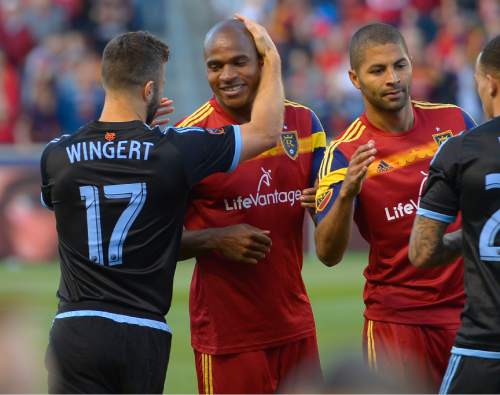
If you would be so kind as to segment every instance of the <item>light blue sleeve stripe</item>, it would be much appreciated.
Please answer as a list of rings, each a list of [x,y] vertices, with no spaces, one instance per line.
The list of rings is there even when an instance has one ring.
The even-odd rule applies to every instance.
[[[44,200],[43,195],[44,194],[40,193],[40,199],[41,205],[45,208],[50,210],[53,211],[53,208],[49,207]]]
[[[456,218],[456,216],[451,216],[439,213],[419,207],[416,214],[425,217],[433,219],[441,222],[450,223],[454,222]]]
[[[491,173],[486,175],[485,180],[485,189],[488,190],[493,189],[500,188],[500,173]]]
[[[198,132],[205,132],[206,130],[206,129],[199,127],[193,126],[189,126],[187,127],[173,127],[172,129],[177,133]]]
[[[55,316],[55,319],[60,319],[72,317],[100,317],[109,319],[119,323],[123,323],[136,325],[148,327],[161,330],[167,332],[172,333],[172,331],[168,324],[164,322],[148,319],[129,316],[125,315],[106,312],[102,311],[88,310],[79,310],[62,313],[60,313]]]
[[[239,163],[241,154],[242,146],[241,129],[239,125],[232,125],[234,130],[235,142],[235,150],[233,159],[230,167],[228,171],[229,172],[231,172],[235,170]]]
[[[439,390],[439,395],[444,395],[448,393],[449,387],[456,372],[456,370],[459,364],[461,357],[456,355],[451,355],[447,369],[441,386]]]
[[[454,354],[463,356],[476,357],[488,359],[499,359],[500,361],[500,352],[486,351],[485,350],[469,349],[457,347],[452,347],[451,353]]]

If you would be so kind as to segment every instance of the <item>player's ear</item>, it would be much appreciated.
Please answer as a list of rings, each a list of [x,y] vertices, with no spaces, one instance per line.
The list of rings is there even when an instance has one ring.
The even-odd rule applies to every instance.
[[[349,77],[353,85],[358,89],[360,89],[360,85],[358,76],[355,70],[353,69],[351,69],[348,71]]]
[[[150,80],[144,85],[143,92],[143,99],[147,102],[151,101],[152,98],[154,94],[154,81]]]
[[[492,76],[491,74],[487,74],[486,77],[488,81],[488,92],[491,97],[494,98],[498,95],[500,81]]]

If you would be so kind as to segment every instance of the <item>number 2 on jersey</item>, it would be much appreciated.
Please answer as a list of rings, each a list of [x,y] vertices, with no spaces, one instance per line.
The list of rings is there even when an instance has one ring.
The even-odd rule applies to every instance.
[[[481,231],[479,243],[479,251],[481,260],[488,261],[500,261],[500,246],[495,246],[494,244],[496,236],[500,230],[500,208],[487,220]],[[500,173],[492,173],[485,176],[485,189],[488,190],[500,188]]]
[[[123,264],[123,245],[127,236],[128,231],[144,206],[146,196],[147,192],[145,183],[134,183],[130,184],[107,185],[103,187],[104,195],[106,199],[130,199],[127,206],[120,216],[112,232],[107,255],[109,266]],[[102,240],[101,217],[100,210],[99,195],[97,186],[88,185],[79,187],[80,191],[81,199],[85,201],[87,220],[89,258],[93,263],[104,265],[104,258]]]

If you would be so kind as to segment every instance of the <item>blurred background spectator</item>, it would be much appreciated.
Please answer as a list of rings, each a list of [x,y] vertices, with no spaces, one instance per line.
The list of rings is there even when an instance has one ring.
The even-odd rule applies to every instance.
[[[361,97],[348,80],[348,44],[352,33],[362,25],[375,20],[396,25],[406,38],[413,61],[414,71],[412,94],[413,99],[458,104],[467,110],[479,122],[483,118],[480,103],[475,93],[473,72],[476,56],[486,40],[500,33],[500,6],[497,0],[392,0],[276,0],[270,1],[248,0],[233,1],[211,0],[220,17],[228,17],[234,10],[256,18],[268,27],[282,54],[287,95],[290,99],[311,106],[321,118],[326,129],[332,134],[338,133],[356,117],[362,109]]]
[[[47,271],[25,273],[17,263],[53,262],[57,253],[57,237],[52,213],[39,205],[39,156],[45,144],[60,134],[73,132],[98,114],[104,101],[99,79],[99,60],[103,46],[115,35],[128,30],[146,29],[166,40],[171,50],[171,58],[167,66],[166,94],[175,100],[174,122],[191,113],[212,95],[205,78],[203,55],[203,37],[213,24],[238,12],[256,19],[268,27],[282,55],[287,97],[313,108],[331,136],[341,132],[363,108],[361,96],[349,81],[347,47],[352,33],[363,24],[379,20],[397,25],[406,38],[414,64],[412,95],[415,99],[459,104],[478,121],[483,120],[481,107],[474,88],[474,65],[477,54],[486,40],[500,33],[500,6],[498,0],[0,0],[0,267],[7,276],[0,293],[0,344],[4,357],[0,362],[0,392],[45,392],[47,387],[33,385],[32,380],[45,384],[45,372],[36,372],[36,367],[42,367],[48,329],[53,315],[56,271],[47,266]],[[315,311],[321,318],[317,321],[320,346],[330,359],[328,341],[344,345],[349,341],[358,343],[361,313],[361,264],[366,261],[365,255],[352,254],[348,265],[336,268],[335,275],[329,276],[314,259],[310,260],[308,284],[316,301]],[[179,363],[168,374],[178,392],[195,392],[195,376],[185,323],[187,319],[187,294],[192,265],[187,268],[175,279],[183,293],[177,294],[177,312],[171,318],[179,327],[173,348]],[[348,362],[326,371],[326,388],[306,387],[302,391],[345,392],[394,392],[384,383],[378,384],[355,363],[351,366]],[[18,301],[23,296],[33,309],[34,324],[18,321],[25,318],[3,312],[8,305],[18,311]],[[41,340],[37,356],[30,355],[29,336],[16,328],[31,328]],[[313,245],[313,224],[306,224],[306,249]],[[367,245],[357,235],[351,239],[351,248],[359,249]],[[12,292],[12,301],[5,293]],[[339,329],[332,332],[332,325]]]
[[[103,104],[103,93],[99,81],[99,58],[105,44],[115,35],[129,30],[148,29],[165,38],[172,48],[170,80],[167,75],[167,93],[177,100],[177,112],[174,117],[179,119],[210,94],[204,83],[203,68],[189,64],[201,62],[201,36],[216,21],[238,12],[258,20],[268,27],[282,55],[287,97],[312,107],[319,115],[330,135],[338,133],[362,111],[361,97],[349,81],[347,47],[351,35],[361,25],[376,20],[396,25],[406,37],[414,64],[412,95],[415,99],[459,104],[478,121],[482,121],[482,111],[474,89],[473,69],[476,56],[484,42],[500,32],[500,6],[497,0],[211,0],[1,0],[0,5],[0,143],[43,143],[62,133],[70,133],[97,116]]]
[[[105,44],[114,36],[123,32],[142,28],[140,2],[132,0],[1,0],[0,5],[0,143],[14,144],[45,143],[63,133],[72,133],[84,124],[96,118],[101,110],[104,97],[99,78],[99,59]],[[164,2],[145,0],[150,4],[160,4]]]

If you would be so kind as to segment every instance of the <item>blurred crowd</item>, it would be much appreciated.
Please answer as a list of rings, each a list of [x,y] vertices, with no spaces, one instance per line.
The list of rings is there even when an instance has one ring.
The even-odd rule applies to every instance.
[[[268,27],[283,57],[285,84],[288,98],[312,107],[320,117],[330,134],[338,133],[363,110],[361,97],[349,81],[347,71],[349,67],[347,46],[351,35],[360,26],[371,21],[383,21],[398,26],[406,38],[414,63],[412,96],[416,99],[459,104],[478,121],[482,121],[482,112],[474,87],[473,69],[476,56],[486,40],[500,33],[500,3],[495,0],[217,0],[209,1],[218,18],[225,18],[239,12],[258,20]],[[141,10],[148,9],[143,0],[0,0],[0,143],[43,143],[60,134],[74,131],[97,116],[103,104],[103,92],[99,82],[99,58],[105,43],[117,33],[142,28]]]
[[[362,25],[374,21],[386,22],[398,27],[407,41],[414,68],[413,75],[412,98],[435,102],[458,104],[470,113],[477,122],[483,119],[480,101],[475,93],[474,78],[474,66],[476,57],[486,40],[500,33],[500,2],[494,0],[211,0],[212,5],[220,17],[227,16],[236,11],[257,19],[266,25],[278,46],[283,59],[286,91],[288,98],[312,107],[320,117],[326,129],[332,134],[341,132],[363,109],[361,96],[350,83],[347,72],[349,67],[348,44],[352,33]]]
[[[99,80],[99,58],[105,43],[115,35],[125,31],[141,28],[140,12],[135,9],[139,1],[127,0],[0,0],[0,143],[29,143],[46,142],[59,134],[73,131],[96,117],[103,104],[103,93]]]

